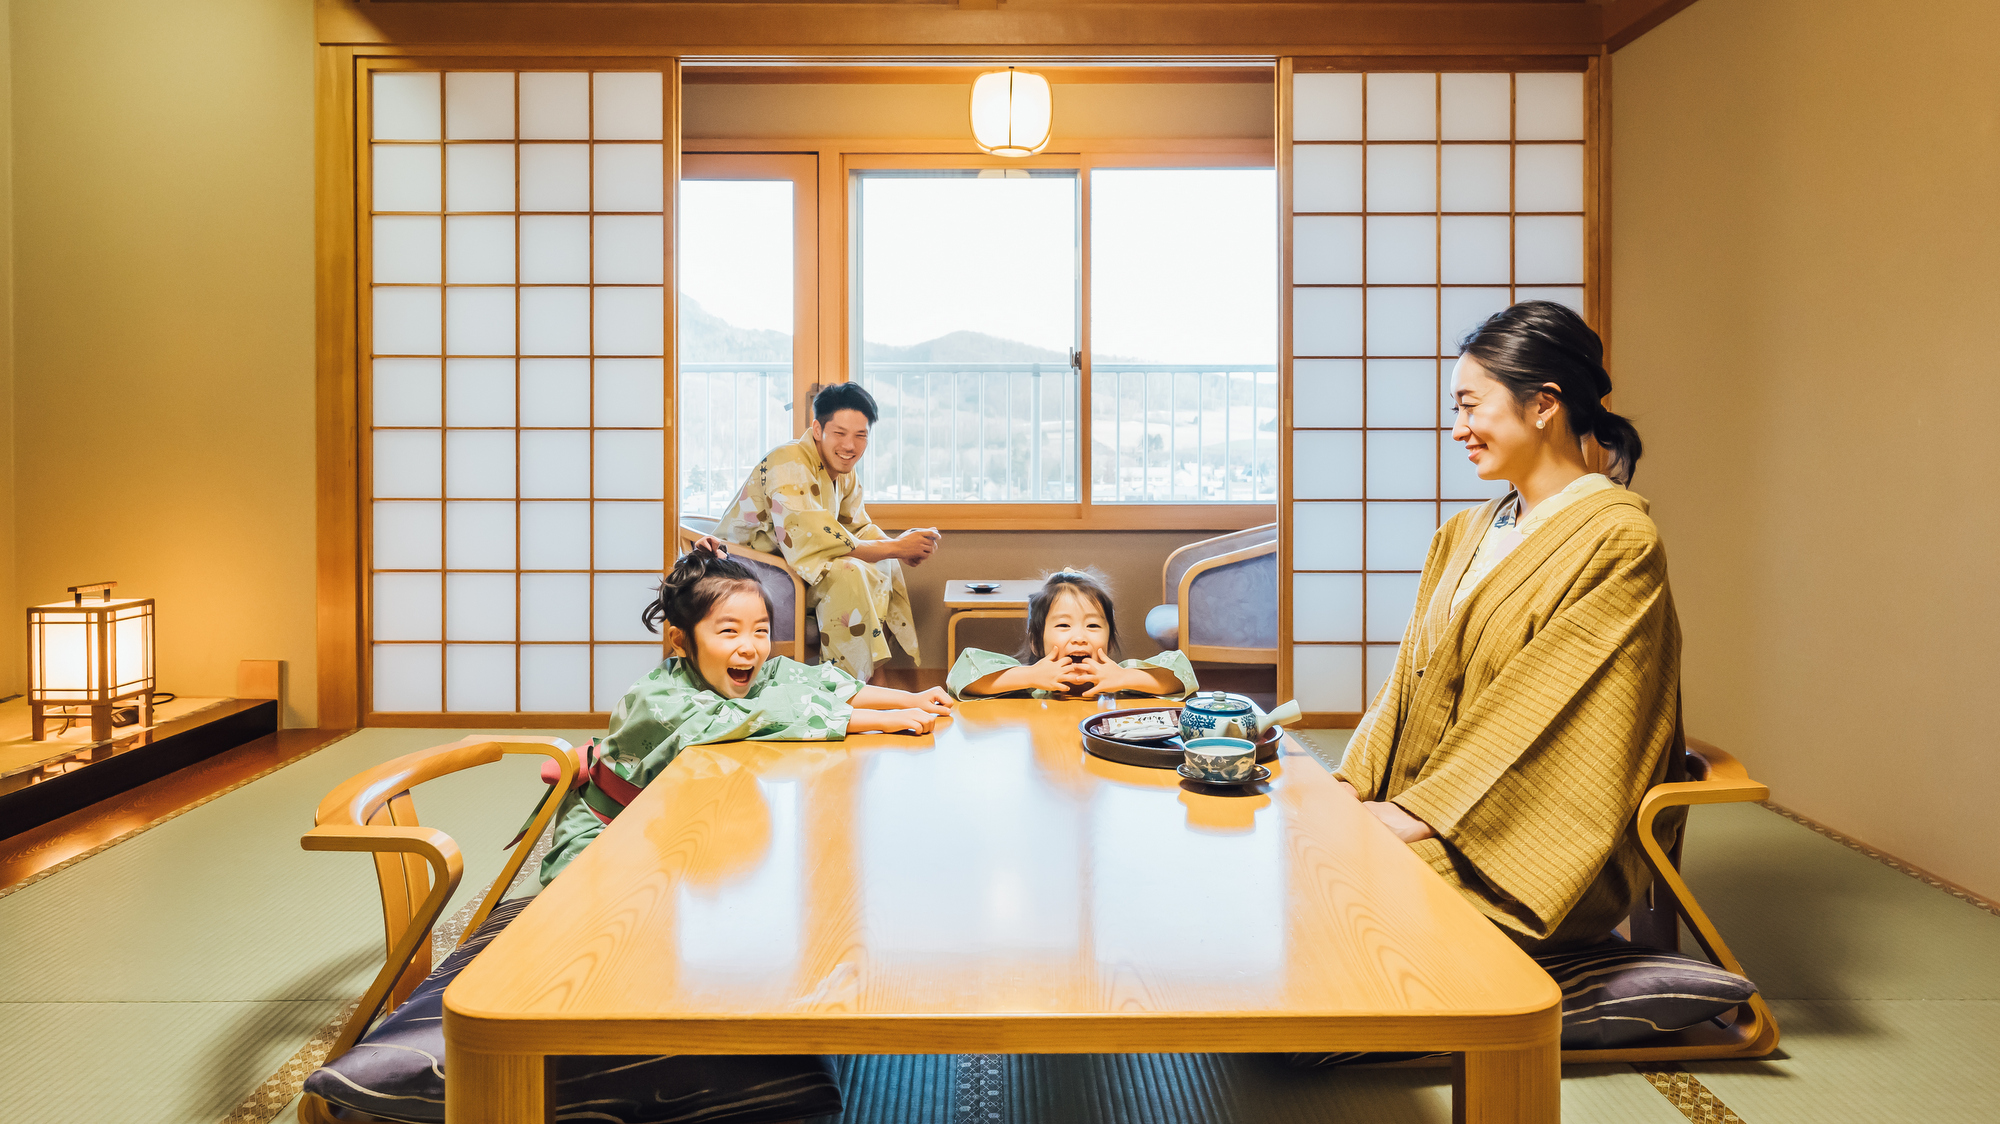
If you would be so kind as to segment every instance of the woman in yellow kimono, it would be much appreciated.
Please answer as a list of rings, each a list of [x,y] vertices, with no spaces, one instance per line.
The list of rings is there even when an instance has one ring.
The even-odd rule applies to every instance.
[[[1631,424],[1600,404],[1611,388],[1598,336],[1568,307],[1535,300],[1494,315],[1465,340],[1453,378],[1454,434],[1483,479],[1510,482],[1506,497],[1455,515],[1434,536],[1395,669],[1357,728],[1337,775],[1377,816],[1495,923],[1531,952],[1601,941],[1628,912],[1648,880],[1634,818],[1643,794],[1679,762],[1681,635],[1668,583],[1665,553],[1644,500],[1625,488],[1643,448]],[[1593,472],[1583,455],[1586,437],[1602,451],[1606,472]]]

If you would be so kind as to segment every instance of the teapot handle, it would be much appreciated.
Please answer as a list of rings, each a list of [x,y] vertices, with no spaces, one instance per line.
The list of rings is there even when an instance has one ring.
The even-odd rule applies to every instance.
[[[1296,699],[1285,703],[1257,719],[1256,726],[1257,733],[1261,734],[1271,726],[1280,726],[1294,722],[1302,718],[1302,709]]]

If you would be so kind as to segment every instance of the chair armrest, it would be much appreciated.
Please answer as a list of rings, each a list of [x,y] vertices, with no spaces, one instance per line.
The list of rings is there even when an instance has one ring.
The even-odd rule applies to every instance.
[[[1188,566],[1180,578],[1177,590],[1173,591],[1173,600],[1178,609],[1179,649],[1186,654],[1192,644],[1190,633],[1192,618],[1191,594],[1193,585],[1200,576],[1213,570],[1255,558],[1275,554],[1277,547],[1275,539],[1200,560]]]

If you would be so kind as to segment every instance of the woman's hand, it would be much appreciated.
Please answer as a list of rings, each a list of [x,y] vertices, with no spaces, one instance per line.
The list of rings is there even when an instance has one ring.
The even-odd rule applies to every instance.
[[[932,732],[939,716],[927,710],[908,708],[904,709],[878,710],[855,709],[851,711],[847,728],[849,733],[899,733],[928,734]]]
[[[1348,794],[1349,796],[1359,800],[1358,792],[1351,783],[1343,779],[1336,778],[1336,784]]]
[[[1362,804],[1363,808],[1373,815],[1392,831],[1402,842],[1411,843],[1435,837],[1435,833],[1429,825],[1392,802],[1367,801]]]

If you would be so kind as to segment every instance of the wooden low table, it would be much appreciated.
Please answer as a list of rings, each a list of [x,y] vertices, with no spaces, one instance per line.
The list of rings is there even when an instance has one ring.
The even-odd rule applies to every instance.
[[[524,1124],[548,1120],[552,1091],[548,1054],[807,1054],[1395,1051],[1455,1051],[1456,1121],[1558,1121],[1560,994],[1554,982],[1294,745],[1272,765],[1272,780],[1232,795],[1183,784],[1173,772],[1108,763],[1082,753],[1077,727],[1094,703],[1005,699],[967,702],[930,738],[869,734],[838,743],[735,743],[687,749],[445,991],[449,1124]]]
[[[944,588],[943,603],[949,614],[947,625],[947,667],[955,663],[959,650],[956,640],[956,628],[961,619],[997,618],[1027,619],[1029,598],[1044,585],[1041,580],[949,579]],[[968,583],[993,581],[1000,587],[992,593],[978,594],[967,588]]]

